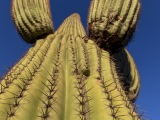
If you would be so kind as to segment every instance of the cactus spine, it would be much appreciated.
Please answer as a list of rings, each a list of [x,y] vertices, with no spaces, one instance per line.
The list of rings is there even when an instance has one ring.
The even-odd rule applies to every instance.
[[[53,33],[53,25],[51,17],[50,6],[49,7],[50,1],[48,0],[12,0],[12,17],[14,22],[16,26],[18,31],[24,40],[29,43],[35,43],[36,40],[42,37],[45,37],[49,34]]]
[[[109,50],[104,50],[98,46],[94,40],[86,37],[86,33],[82,25],[78,14],[73,14],[66,19],[55,33],[49,35],[45,38],[37,39],[34,46],[30,48],[26,55],[8,72],[0,82],[0,120],[120,120],[118,119],[127,120],[140,120],[140,116],[136,112],[133,102],[136,98],[138,94],[140,84],[139,83],[139,77],[133,60],[128,51],[124,49],[122,49],[114,53]],[[27,37],[28,33],[26,31],[31,27],[30,24],[25,25],[17,23],[23,19],[26,23],[25,15],[20,18],[15,17],[14,21],[17,22],[16,26],[28,40],[33,40]],[[36,10],[40,12],[38,7],[46,3],[40,3],[35,0],[32,4],[36,6]],[[29,33],[33,38],[38,38],[33,35],[37,34],[41,36],[43,33],[34,33],[38,28],[35,27],[36,30]],[[13,0],[13,6],[12,8],[17,9],[21,4],[14,4],[14,2],[18,3],[18,0]],[[42,29],[47,27],[41,25]],[[125,0],[122,2],[126,2],[130,0]],[[90,6],[93,10],[93,5]],[[36,14],[31,13],[31,16]],[[28,20],[26,21],[30,22],[32,21]],[[17,12],[16,14],[21,14]],[[19,26],[23,26],[25,28]]]
[[[92,0],[90,10],[89,12],[88,23],[89,37],[95,41],[101,48],[111,51],[116,51],[122,48],[127,45],[127,44],[131,38],[135,29],[138,17],[139,17],[140,5],[140,1],[138,0]]]

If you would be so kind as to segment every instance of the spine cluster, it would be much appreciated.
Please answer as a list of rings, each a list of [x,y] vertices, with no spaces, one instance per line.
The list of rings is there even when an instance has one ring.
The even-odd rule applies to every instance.
[[[0,82],[0,120],[141,120],[141,115],[139,115],[133,102],[134,102],[138,95],[140,86],[139,76],[133,59],[129,53],[124,47],[129,41],[135,28],[139,13],[140,5],[139,0],[92,0],[89,12],[88,22],[89,38],[87,35],[82,25],[79,14],[74,14],[68,17],[62,24],[57,31],[53,33],[53,24],[51,20],[51,16],[49,4],[49,0],[12,0],[12,16],[15,24],[20,34],[27,43],[35,43],[21,60],[4,76]]]
[[[74,14],[68,18],[64,22],[60,27],[55,34],[49,36],[45,39],[39,40],[34,47],[30,49],[28,53],[11,69],[1,82],[0,107],[4,109],[0,113],[1,119],[7,120],[18,119],[28,120],[32,119],[36,120],[40,119],[47,120],[55,119],[56,120],[95,120],[99,119],[104,120],[122,119],[127,120],[136,120],[140,119],[125,91],[123,84],[126,79],[122,78],[116,73],[120,71],[117,69],[118,63],[113,61],[113,55],[103,50],[99,49],[95,43],[91,39],[85,44],[84,37],[86,36],[78,15]],[[128,73],[132,79],[132,74]],[[132,60],[128,59],[132,64]],[[124,68],[129,67],[124,65]]]
[[[127,44],[131,39],[135,30],[137,21],[139,16],[140,6],[140,1],[138,0],[92,0],[89,12],[88,21],[88,25],[89,37],[95,41],[100,47],[106,50],[112,51],[113,52],[125,47]]]
[[[53,26],[50,9],[50,1],[48,0],[12,0],[12,17],[15,25],[19,33],[22,37],[27,43],[35,43],[37,39],[45,37],[50,34],[53,33]]]

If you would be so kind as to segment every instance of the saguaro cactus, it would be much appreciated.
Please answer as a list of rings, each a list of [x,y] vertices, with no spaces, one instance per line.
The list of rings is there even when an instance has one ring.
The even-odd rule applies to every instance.
[[[25,1],[19,0],[12,0],[12,17],[16,26],[18,31],[24,40],[29,43],[33,43],[38,39],[42,37],[44,37],[48,35],[49,34],[53,33],[53,24],[51,18],[50,6],[49,5],[50,1],[48,0],[40,0],[42,1],[34,0],[23,0]]]
[[[112,43],[103,40],[110,38],[105,32],[100,36],[94,35],[95,27],[91,22],[93,17],[89,18],[89,39],[82,25],[78,14],[74,14],[68,17],[62,24],[54,34],[50,15],[49,6],[49,0],[40,1],[38,0],[12,0],[12,12],[15,24],[20,34],[27,42],[36,44],[31,47],[24,57],[6,74],[0,82],[0,120],[140,120],[140,117],[137,112],[133,103],[138,94],[140,85],[138,73],[134,62],[129,52],[125,49],[123,44],[121,47],[115,45],[115,50],[111,46],[118,41],[126,41],[125,37],[118,38],[116,37],[112,38]],[[125,29],[117,28],[119,32],[115,35],[125,36],[132,28],[136,22],[138,11],[134,4],[139,4],[139,0],[93,0],[90,8],[91,8],[89,15],[94,14],[98,16],[102,6],[109,13],[110,12],[109,8],[113,7],[115,10],[121,8],[122,13],[118,12],[121,16],[123,20],[121,21],[134,21],[134,24],[127,24]],[[134,12],[128,12],[129,9],[136,9],[135,18],[136,19],[132,20]],[[102,47],[101,43],[105,42],[109,46]],[[100,44],[95,42],[97,39],[101,41]],[[98,34],[102,32],[100,29],[97,29]],[[97,24],[97,26],[102,27],[104,25]],[[29,9],[30,4],[33,8],[35,9]],[[126,16],[127,13],[131,17]],[[102,37],[106,34],[106,38]]]
[[[131,38],[135,29],[138,17],[139,16],[140,4],[139,0],[92,0],[90,9],[88,21],[89,31],[89,37],[95,41],[101,48],[112,51],[116,51],[121,48],[122,48],[127,45]]]

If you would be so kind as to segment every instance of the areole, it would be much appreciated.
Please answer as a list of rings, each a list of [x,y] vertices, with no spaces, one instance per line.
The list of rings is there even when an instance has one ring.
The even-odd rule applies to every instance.
[[[26,42],[35,44],[26,54],[3,78],[0,82],[0,120],[140,120],[141,116],[137,112],[135,108],[134,103],[139,93],[140,83],[138,72],[133,59],[125,47],[130,40],[136,25],[139,14],[140,6],[139,0],[92,0],[91,3],[88,18],[88,29],[89,35],[86,34],[78,14],[73,14],[66,19],[59,28],[55,31],[53,27],[53,23],[51,19],[50,2],[49,0],[12,0],[12,18],[19,33]]]

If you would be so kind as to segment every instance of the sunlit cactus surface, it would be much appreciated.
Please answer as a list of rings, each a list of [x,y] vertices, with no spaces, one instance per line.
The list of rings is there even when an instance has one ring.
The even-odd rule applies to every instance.
[[[88,36],[86,33],[81,22],[79,15],[75,13],[68,17],[56,31],[54,31],[50,8],[50,0],[12,0],[12,17],[15,25],[19,33],[26,42],[33,44],[23,58],[12,67],[0,82],[0,120],[141,120],[141,117],[136,110],[134,103],[138,95],[140,87],[139,75],[133,59],[130,54],[125,48],[134,33],[140,9],[140,4],[139,0],[92,0],[90,5],[88,19]]]

